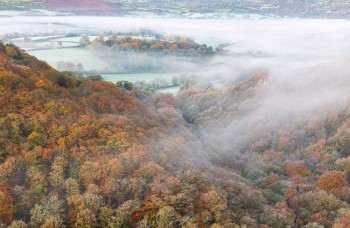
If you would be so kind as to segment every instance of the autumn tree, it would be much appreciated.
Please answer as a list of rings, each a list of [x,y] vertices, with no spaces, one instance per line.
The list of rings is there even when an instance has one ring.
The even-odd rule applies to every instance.
[[[37,199],[41,199],[47,191],[47,183],[46,178],[42,172],[37,167],[33,166],[29,168],[26,173],[26,181],[30,189],[33,198],[34,197]]]
[[[170,206],[165,206],[160,209],[157,214],[159,217],[158,227],[167,227],[171,228],[171,227],[175,228],[177,224],[176,223],[177,219],[178,221],[178,215],[174,208],[173,208]]]
[[[24,221],[20,220],[14,220],[8,228],[26,228],[28,227],[26,223]]]
[[[67,164],[67,161],[62,157],[56,157],[51,167],[51,171],[49,175],[49,181],[51,185],[57,192],[61,192],[63,190],[65,181],[65,168]]]
[[[84,209],[80,211],[77,216],[76,222],[73,227],[76,228],[87,228],[85,227],[91,228],[96,226],[96,222],[97,222],[96,216],[91,210],[87,209]]]
[[[5,53],[11,57],[16,59],[20,59],[21,58],[21,54],[17,47],[12,44],[7,44],[5,47]]]
[[[5,46],[1,41],[0,39],[0,53],[3,52],[5,52]]]
[[[339,171],[331,171],[323,174],[319,177],[316,184],[319,188],[331,193],[333,193],[339,196],[345,196],[347,193],[347,182],[346,177],[344,173]]]
[[[336,160],[335,165],[336,169],[339,171],[346,172],[344,171],[350,172],[350,157],[345,157],[347,158],[341,158]]]
[[[114,149],[118,151],[116,152],[123,152],[127,150],[131,145],[129,138],[129,135],[125,132],[120,132],[122,133],[118,133],[111,136],[108,141],[107,144],[111,149]]]
[[[14,211],[15,213],[15,208],[13,202],[13,198],[6,189],[1,190],[0,188],[0,224],[8,224],[12,221],[13,215]]]
[[[348,226],[350,221],[350,212],[349,208],[342,208],[338,210],[337,215],[337,219],[336,219],[334,224],[333,224],[332,228],[339,228]]]
[[[68,196],[78,195],[80,194],[80,190],[78,181],[76,179],[72,178],[68,178],[67,180],[66,178],[64,185],[66,192]]]
[[[134,84],[131,82],[127,81],[123,80],[125,81],[119,81],[116,83],[117,87],[124,89],[128,91],[130,91],[134,88]]]
[[[36,204],[32,210],[30,212],[31,215],[30,224],[35,227],[39,226],[43,226],[50,227],[49,224],[54,224],[58,225],[62,224],[62,211],[63,213],[62,203],[57,197],[53,196],[51,196],[45,201],[41,204]],[[60,227],[58,226],[53,226],[56,227]]]
[[[275,208],[270,207],[266,207],[264,210],[264,220],[266,224],[273,228],[283,228],[292,227],[293,225],[293,215],[290,210],[286,207],[286,204],[282,202],[283,203],[278,203]]]
[[[90,44],[91,44],[90,38],[86,35],[83,35],[80,40],[79,42],[81,46],[85,47],[86,46]]]
[[[220,217],[222,212],[227,208],[227,202],[225,198],[221,195],[220,196],[219,192],[213,189],[213,190],[208,191],[207,193],[203,193],[200,197],[200,202],[204,210],[203,212],[209,211],[208,216],[216,221],[220,221]]]
[[[288,162],[285,169],[286,173],[291,176],[297,176],[306,177],[310,175],[311,175],[311,173],[309,169],[305,163],[306,162],[300,161],[297,161],[293,162]]]

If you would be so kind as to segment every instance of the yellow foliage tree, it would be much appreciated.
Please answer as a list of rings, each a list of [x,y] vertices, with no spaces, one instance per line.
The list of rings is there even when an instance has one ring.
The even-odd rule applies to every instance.
[[[131,145],[128,134],[125,132],[120,132],[122,133],[118,133],[110,137],[107,143],[108,146],[113,149],[117,149],[119,152],[123,152],[127,150]]]
[[[36,87],[41,88],[45,87],[46,85],[45,81],[43,80],[38,80],[35,84]]]

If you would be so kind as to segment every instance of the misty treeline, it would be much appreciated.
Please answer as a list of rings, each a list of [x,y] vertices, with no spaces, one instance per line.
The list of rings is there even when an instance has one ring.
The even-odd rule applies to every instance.
[[[223,52],[223,48],[217,48],[216,50],[204,44],[203,45],[195,43],[193,40],[186,38],[174,36],[169,36],[158,39],[153,37],[139,38],[134,38],[129,36],[123,37],[115,36],[111,36],[105,40],[105,38],[101,36],[92,41],[91,42],[88,36],[83,36],[79,43],[109,63],[114,70],[118,72],[135,72],[166,71],[183,71],[195,66],[198,66],[206,64],[209,57],[214,56],[215,54]]]
[[[61,71],[65,71],[78,72],[80,73],[84,72],[84,67],[82,63],[78,63],[76,64],[71,62],[63,61],[59,61],[57,64],[57,70]]]
[[[326,106],[318,104],[311,94],[304,105],[315,107],[306,112],[293,106],[291,98],[282,99],[285,94],[299,94],[306,91],[293,91],[294,82],[287,83],[283,88],[276,88],[274,78],[265,71],[252,72],[234,81],[228,81],[219,88],[194,78],[188,87],[182,89],[176,99],[173,95],[153,92],[141,95],[139,89],[125,82],[118,87],[97,77],[83,78],[73,73],[59,72],[10,44],[0,45],[0,223],[4,227],[221,227],[346,227],[350,216],[348,180],[350,168],[349,148],[350,144],[349,125],[350,108],[348,96],[344,96],[336,102]],[[326,89],[313,86],[315,92]]]
[[[151,91],[162,89],[177,87],[181,90],[185,88],[189,88],[189,87],[196,77],[196,74],[181,74],[181,75],[169,77],[156,78],[152,80],[147,82],[142,80],[135,81],[135,87],[136,85],[139,92],[150,90]]]

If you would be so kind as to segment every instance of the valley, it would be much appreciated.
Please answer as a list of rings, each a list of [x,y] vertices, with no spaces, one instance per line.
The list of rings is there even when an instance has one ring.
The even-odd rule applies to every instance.
[[[346,1],[311,1],[309,5],[304,1],[269,1],[262,5],[262,1],[193,1],[194,7],[187,1],[98,1],[90,0],[74,1],[9,1],[0,4],[11,11],[0,11],[0,227],[17,228],[89,227],[158,228],[330,228],[348,227],[350,218],[350,78],[349,52],[350,21],[342,19],[330,19],[337,8],[345,11]],[[240,17],[232,17],[230,8],[245,10]],[[299,16],[318,17],[317,11],[328,19],[294,18]],[[286,16],[261,16],[277,11]],[[289,6],[298,6],[298,14]],[[38,10],[29,10],[33,3]],[[220,16],[215,16],[216,10],[221,11]],[[322,13],[327,6],[330,12]]]

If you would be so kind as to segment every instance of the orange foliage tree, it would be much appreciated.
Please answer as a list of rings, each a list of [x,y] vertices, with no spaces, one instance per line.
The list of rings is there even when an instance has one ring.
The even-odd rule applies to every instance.
[[[347,183],[346,176],[343,172],[337,171],[331,171],[325,173],[321,175],[317,181],[316,186],[319,188],[331,193],[333,193],[339,196],[345,196],[347,192]]]
[[[285,171],[288,175],[293,176],[298,176],[305,177],[310,175],[311,173],[309,169],[305,163],[306,162],[300,161],[293,161],[295,162],[290,162],[286,163]]]

